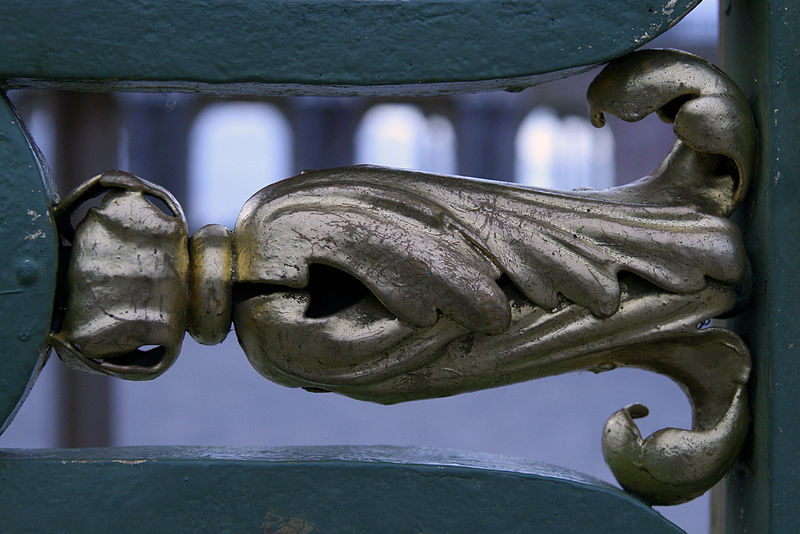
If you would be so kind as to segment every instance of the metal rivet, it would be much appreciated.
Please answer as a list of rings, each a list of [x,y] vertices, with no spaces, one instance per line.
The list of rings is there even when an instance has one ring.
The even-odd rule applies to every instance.
[[[39,272],[38,266],[30,259],[26,259],[21,262],[17,272],[17,279],[20,284],[29,286],[35,283],[38,278]]]

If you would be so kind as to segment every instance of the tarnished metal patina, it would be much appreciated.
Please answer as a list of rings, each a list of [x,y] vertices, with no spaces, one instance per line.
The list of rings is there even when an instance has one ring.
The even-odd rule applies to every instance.
[[[231,329],[233,256],[231,235],[227,228],[220,225],[211,224],[203,227],[193,234],[190,240],[190,269],[188,311],[188,331],[193,338],[200,343],[210,345],[221,343],[225,338]]]
[[[748,428],[744,387],[751,367],[748,350],[735,334],[719,327],[699,329],[698,325],[733,310],[739,298],[735,286],[745,274],[746,260],[738,228],[727,218],[741,201],[751,177],[754,154],[754,129],[745,97],[722,72],[700,59],[677,51],[641,51],[608,65],[589,88],[592,123],[601,127],[607,112],[632,122],[654,112],[673,124],[678,141],[655,172],[632,184],[604,191],[554,192],[495,182],[364,166],[309,172],[262,189],[246,203],[231,235],[222,227],[205,228],[193,237],[188,301],[190,333],[203,343],[220,342],[229,328],[231,311],[237,334],[250,362],[262,375],[283,385],[335,392],[384,404],[449,395],[577,370],[605,371],[626,365],[670,376],[684,388],[693,406],[693,429],[663,429],[644,439],[633,421],[648,411],[634,404],[612,415],[603,432],[603,451],[612,471],[625,488],[654,504],[674,504],[699,496],[724,475],[737,455]],[[89,265],[82,248],[96,243],[97,222],[89,218],[77,228],[70,278],[70,298],[58,346],[77,347],[85,360],[113,362],[118,357],[108,341],[80,344],[92,312],[105,322],[106,303],[89,298],[87,283],[104,271],[136,269],[112,263],[108,252]],[[141,279],[157,286],[167,282],[138,270],[139,282],[109,280],[112,303],[123,302],[125,292],[141,294]],[[183,234],[165,221],[162,228],[185,247]],[[170,311],[170,325],[185,326],[178,311]],[[170,303],[182,299],[180,290],[170,289]],[[102,230],[112,240],[129,238]],[[111,367],[87,365],[107,373]],[[120,261],[135,261],[129,252]]]
[[[135,380],[151,379],[163,373],[177,359],[186,329],[187,277],[188,268],[187,229],[183,212],[174,197],[164,189],[129,174],[116,171],[94,177],[72,192],[57,208],[56,215],[64,243],[64,254],[69,255],[67,279],[60,284],[63,302],[57,307],[52,344],[63,361],[75,369]],[[74,232],[70,220],[74,212],[89,200],[102,194],[101,206],[90,208]],[[163,211],[147,198],[163,201],[169,213]]]

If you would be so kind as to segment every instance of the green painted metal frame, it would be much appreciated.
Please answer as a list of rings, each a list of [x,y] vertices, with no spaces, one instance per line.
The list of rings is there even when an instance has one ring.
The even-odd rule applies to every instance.
[[[10,103],[4,97],[0,97],[0,160],[2,167],[0,174],[0,241],[3,251],[2,267],[0,271],[0,371],[0,433],[4,430],[26,397],[45,361],[48,348],[46,343],[49,332],[54,299],[58,261],[58,238],[51,210],[54,189],[40,155]]]
[[[96,90],[144,89],[260,94],[425,94],[493,88],[522,88],[534,83],[563,76],[632,51],[672,26],[700,0],[675,0],[665,5],[637,0],[607,0],[588,2],[581,0],[184,0],[176,3],[159,0],[134,0],[123,2],[37,0],[4,0],[0,5],[0,79],[5,87],[54,87]]]
[[[59,532],[150,532],[191,533],[256,532],[296,534],[357,532],[440,533],[474,532],[535,533],[571,532],[673,534],[681,531],[643,503],[609,485],[573,472],[486,456],[475,459],[451,452],[402,447],[315,447],[248,450],[169,448],[0,451],[0,502],[3,506],[2,529],[8,532],[31,532],[46,524]]]
[[[752,263],[754,285],[752,298],[738,326],[751,351],[754,366],[750,384],[753,416],[752,435],[727,483],[726,531],[730,533],[777,533],[800,532],[800,405],[800,291],[797,279],[800,272],[800,104],[800,0],[729,0],[723,10],[723,37],[724,67],[750,98],[759,134],[759,161],[753,190],[741,216],[749,257]]]
[[[571,73],[627,53],[669,28],[699,1],[681,0],[654,9],[641,0],[506,0],[351,0],[189,1],[178,3],[142,0],[119,3],[79,0],[75,2],[6,0],[0,8],[0,87],[60,88],[105,91],[121,89],[262,94],[423,94],[495,88],[515,89]],[[606,485],[565,472],[482,457],[479,462],[418,449],[284,449],[265,451],[171,449],[0,451],[0,498],[3,526],[15,531],[35,530],[30,524],[59,525],[66,531],[231,531],[294,526],[298,532],[350,531],[357,520],[361,531],[389,531],[466,532],[486,530],[510,532],[601,531],[677,532],[677,528],[635,499]],[[48,210],[52,194],[47,177],[17,118],[5,107],[0,112],[0,159],[4,164],[0,242],[9,252],[0,276],[0,333],[0,416],[8,422],[43,361],[42,348],[51,315],[58,247]],[[24,240],[25,235],[46,235],[46,239]]]

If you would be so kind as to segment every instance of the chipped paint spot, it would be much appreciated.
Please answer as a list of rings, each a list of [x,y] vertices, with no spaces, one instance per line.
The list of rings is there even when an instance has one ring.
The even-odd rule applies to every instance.
[[[300,518],[288,517],[284,517],[273,511],[269,511],[265,516],[262,524],[263,534],[312,534],[319,531],[312,523]]]
[[[658,34],[660,30],[662,25],[654,22],[650,24],[647,32],[637,37],[634,37],[634,42],[638,44],[651,40],[654,36]]]
[[[29,209],[28,208],[27,213],[31,218],[31,222],[35,222],[37,219],[41,217],[41,214],[40,214],[33,210]]]
[[[118,459],[114,459],[116,460],[111,460],[112,463],[117,463],[131,465],[136,465],[148,462],[151,460],[144,459],[128,460]]]
[[[677,0],[670,0],[662,9],[662,14],[666,16],[670,16],[673,14],[675,6],[677,2]]]
[[[779,171],[778,170],[774,178],[773,179],[773,185],[778,185],[778,183],[781,177],[781,172]]]
[[[28,234],[24,237],[24,240],[29,241],[38,239],[42,239],[46,238],[46,233],[41,230],[42,229],[37,229],[36,231]]]

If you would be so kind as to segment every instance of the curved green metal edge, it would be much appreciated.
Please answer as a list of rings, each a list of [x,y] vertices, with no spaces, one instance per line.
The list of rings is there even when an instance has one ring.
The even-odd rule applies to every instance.
[[[13,532],[29,531],[33,520],[40,531],[52,527],[61,532],[294,532],[307,534],[329,532],[470,533],[477,532],[532,533],[573,532],[614,533],[623,532],[674,533],[682,531],[639,500],[604,483],[554,467],[485,455],[474,458],[459,452],[397,447],[307,447],[262,449],[178,448],[134,448],[20,451],[0,449],[0,502],[4,503],[3,526]]]
[[[603,0],[590,2],[576,0],[213,0],[104,2],[99,0],[6,0],[0,4],[0,85],[7,87],[47,87],[92,90],[177,90],[221,93],[282,94],[422,94],[496,88],[519,89],[622,56],[664,32],[698,4],[700,0]]]
[[[3,95],[0,99],[0,160],[2,167],[0,174],[0,246],[4,252],[0,269],[0,433],[7,427],[27,395],[45,361],[48,349],[47,345],[54,299],[58,259],[57,234],[51,211],[53,187],[43,164],[43,160],[9,101]]]

